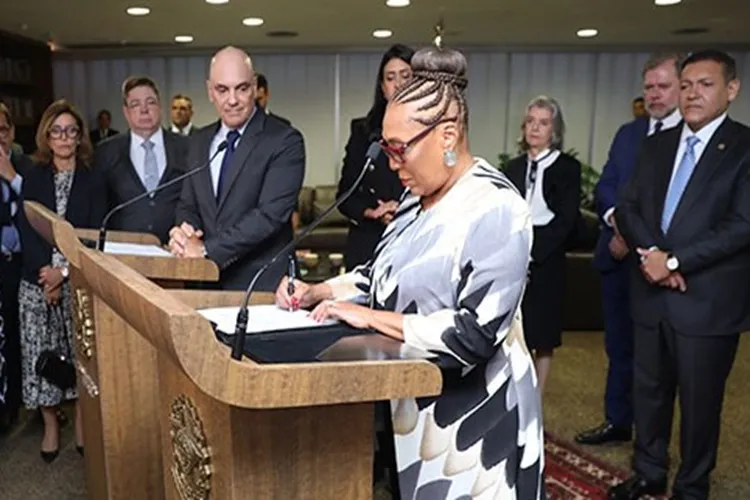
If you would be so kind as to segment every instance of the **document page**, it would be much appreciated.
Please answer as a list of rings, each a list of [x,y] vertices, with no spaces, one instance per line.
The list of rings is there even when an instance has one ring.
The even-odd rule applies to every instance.
[[[281,309],[275,305],[253,305],[248,307],[248,326],[246,331],[255,333],[260,332],[292,329],[299,328],[311,328],[336,324],[337,320],[328,320],[320,324],[308,317],[309,312],[305,310],[290,311]],[[213,308],[199,309],[198,312],[206,319],[217,324],[217,329],[227,334],[234,334],[239,307],[222,307],[220,308]]]
[[[123,255],[149,256],[154,257],[174,257],[171,253],[155,245],[149,244],[124,243],[120,242],[110,242],[105,242],[104,253]]]

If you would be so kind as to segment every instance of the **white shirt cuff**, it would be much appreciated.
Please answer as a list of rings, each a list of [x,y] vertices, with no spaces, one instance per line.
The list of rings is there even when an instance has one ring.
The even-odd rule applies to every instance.
[[[606,225],[610,227],[614,227],[613,226],[610,221],[610,219],[614,214],[615,210],[615,206],[611,207],[606,211],[605,212],[603,216],[603,220]]]

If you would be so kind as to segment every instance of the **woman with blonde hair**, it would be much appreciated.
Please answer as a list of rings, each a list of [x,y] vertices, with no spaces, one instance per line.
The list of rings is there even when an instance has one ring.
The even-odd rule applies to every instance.
[[[61,388],[37,372],[37,362],[42,353],[54,352],[65,355],[72,360],[74,355],[68,263],[60,252],[45,241],[30,225],[26,217],[22,215],[19,228],[24,254],[22,277],[19,293],[23,379],[23,402],[28,409],[40,408],[44,423],[44,434],[40,450],[43,461],[50,463],[57,458],[59,451],[59,427],[56,410],[59,403],[77,398],[76,387]],[[76,227],[95,228],[99,226],[106,210],[106,192],[103,179],[91,166],[93,148],[82,115],[66,100],[59,100],[49,106],[43,115],[36,135],[37,150],[33,156],[35,163],[25,174],[22,193],[24,201],[36,201],[64,218]],[[78,452],[83,454],[83,437],[80,412],[76,410],[76,444]]]

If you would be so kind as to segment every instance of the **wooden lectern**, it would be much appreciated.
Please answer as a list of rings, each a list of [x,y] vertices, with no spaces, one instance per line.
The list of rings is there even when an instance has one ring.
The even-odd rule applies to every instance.
[[[87,482],[90,498],[189,499],[367,499],[372,495],[374,401],[438,395],[442,384],[439,368],[426,360],[366,360],[331,362],[256,363],[245,357],[241,362],[230,359],[230,348],[218,340],[218,334],[195,308],[239,305],[242,293],[166,290],[119,259],[84,247],[71,226],[37,207],[29,206],[34,226],[58,246],[70,261],[77,320],[76,353],[78,357],[80,398],[85,407]],[[156,372],[123,362],[118,356],[134,361],[145,355],[144,342],[156,353]],[[253,303],[271,303],[272,294],[257,294]],[[160,426],[160,443],[154,443],[151,422]],[[157,475],[152,469],[156,462],[164,471]],[[283,347],[285,339],[273,340]],[[295,335],[314,335],[306,331]]]
[[[60,250],[70,262],[76,323],[76,346],[80,401],[84,421],[86,474],[89,497],[96,499],[159,499],[164,497],[161,458],[161,437],[157,418],[159,401],[157,356],[154,347],[140,336],[120,317],[110,314],[105,304],[88,294],[80,272],[78,253],[84,246],[80,240],[98,241],[98,231],[74,228],[47,208],[34,202],[25,202],[25,211],[31,225],[49,242]],[[213,281],[218,280],[218,267],[207,259],[183,259],[129,255],[116,255],[118,260],[165,287],[178,287],[186,280]],[[159,245],[158,237],[149,234],[109,231],[107,240],[125,243]],[[94,316],[101,316],[97,328],[93,328]]]

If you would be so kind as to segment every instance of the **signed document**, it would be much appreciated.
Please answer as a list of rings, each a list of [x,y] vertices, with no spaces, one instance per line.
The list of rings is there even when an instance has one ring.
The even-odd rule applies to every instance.
[[[275,305],[251,305],[248,309],[248,326],[246,331],[255,333],[259,332],[285,330],[300,328],[313,328],[336,324],[337,320],[329,320],[319,324],[308,316],[309,312],[305,310],[290,311],[282,309]],[[219,308],[212,308],[200,309],[196,312],[217,325],[217,329],[227,334],[234,334],[236,321],[239,307],[223,307]]]

